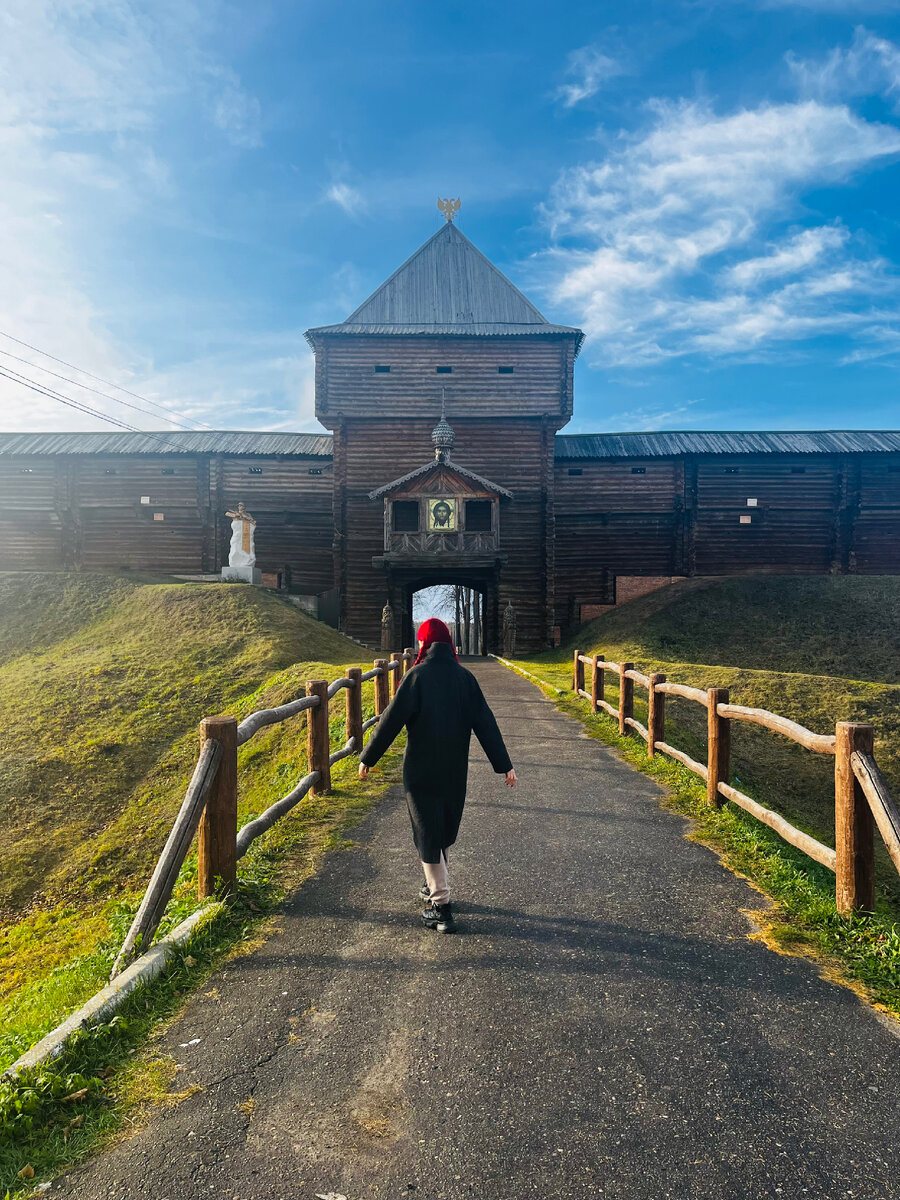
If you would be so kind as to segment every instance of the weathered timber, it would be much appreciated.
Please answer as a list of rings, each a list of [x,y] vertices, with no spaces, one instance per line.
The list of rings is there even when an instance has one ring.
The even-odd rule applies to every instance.
[[[707,717],[707,800],[715,807],[721,807],[719,783],[730,783],[730,757],[731,735],[730,719],[721,712],[729,705],[729,690],[724,688],[709,688],[708,692]]]
[[[597,699],[597,706],[618,721],[619,711],[617,707],[611,704],[604,699]]]
[[[363,724],[363,733],[367,732],[378,724],[379,718],[378,716],[374,716],[367,719]]]
[[[352,667],[347,670],[351,685],[347,690],[345,714],[345,723],[346,735],[348,742],[355,741],[358,752],[362,749],[363,741],[362,668]]]
[[[656,742],[655,749],[674,759],[698,776],[706,780],[708,772],[707,767],[680,750],[664,742]]]
[[[319,780],[319,773],[315,771],[305,775],[291,791],[267,809],[258,817],[245,824],[237,834],[236,855],[239,860],[247,851],[254,840],[273,826],[278,819],[285,815],[310,791]]]
[[[584,667],[586,659],[577,649],[574,653],[573,666],[573,682],[572,687],[575,692],[583,692],[585,679],[584,671]]]
[[[259,710],[251,714],[238,725],[237,734],[237,742],[238,746],[245,744],[259,729],[274,724],[280,723],[312,707],[317,703],[315,699],[305,696],[277,707],[263,710]]]
[[[599,706],[599,702],[604,696],[604,672],[600,665],[601,656],[595,654],[591,660],[591,709],[593,713],[597,713]]]
[[[726,783],[719,783],[719,792],[723,797],[749,813],[776,832],[786,841],[832,871],[836,870],[836,856],[835,851],[795,827],[778,814],[755,801],[744,793]]]
[[[886,782],[871,754],[854,751],[851,755],[851,767],[871,809],[875,823],[884,841],[896,869],[900,872],[900,810],[891,796]]]
[[[200,820],[200,817],[222,756],[222,747],[218,741],[210,739],[203,743],[193,774],[181,806],[134,919],[113,966],[110,978],[114,980],[136,951],[146,949],[150,944],[162,918]]]
[[[331,682],[328,687],[328,698],[332,700],[336,694],[341,690],[352,686],[349,677],[341,677]]]
[[[659,690],[660,685],[666,682],[666,675],[659,673],[652,673],[649,678],[648,713],[648,733],[647,742],[649,758],[653,758],[655,754],[655,746],[657,742],[665,742],[665,694]]]
[[[387,707],[389,702],[389,681],[388,660],[378,658],[375,662],[375,669],[378,673],[375,678],[375,713],[376,717],[381,715]]]
[[[660,685],[660,689],[664,694],[671,695],[694,701],[706,706],[708,702],[708,693],[700,689],[667,681],[666,683]]]
[[[636,683],[645,688],[649,688],[649,678],[650,677],[634,669],[632,669],[626,672],[628,678],[634,683]]]
[[[853,754],[871,755],[874,748],[874,727],[870,724],[838,722],[835,728],[835,835],[836,857],[836,906],[839,912],[846,914],[857,910],[872,911],[874,907],[874,837],[873,814],[859,781],[854,773],[851,760]]]
[[[402,656],[402,652],[397,651],[392,653],[392,695],[395,696],[402,680],[404,669],[404,665]]]
[[[634,669],[633,663],[621,663],[619,669],[619,736],[625,736],[627,731],[627,720],[633,716],[633,682],[628,673]]]
[[[320,777],[313,786],[313,794],[322,796],[331,790],[330,759],[328,684],[326,680],[308,680],[306,686],[308,695],[319,697],[320,703],[309,710],[308,721],[307,752],[309,769]]]
[[[237,765],[237,721],[232,716],[205,718],[200,725],[201,750],[208,740],[219,742],[221,753],[220,761],[213,781],[207,792],[207,801],[200,819],[198,831],[198,895],[202,900],[219,892],[226,894],[232,890],[236,877],[237,804],[238,798]]]
[[[631,729],[638,733],[642,737],[645,742],[649,742],[649,732],[646,726],[645,726],[635,718],[630,717],[626,719],[626,725]]]
[[[835,737],[831,735],[822,735],[816,734],[788,718],[772,713],[767,710],[730,704],[719,705],[719,715],[726,718],[737,719],[760,725],[784,736],[817,753],[828,754],[835,754]]]
[[[578,692],[579,696],[588,700],[591,701],[592,697],[591,692],[581,687]]]
[[[343,759],[358,751],[359,747],[354,739],[348,739],[344,746],[340,749],[329,754],[329,765],[332,766]]]

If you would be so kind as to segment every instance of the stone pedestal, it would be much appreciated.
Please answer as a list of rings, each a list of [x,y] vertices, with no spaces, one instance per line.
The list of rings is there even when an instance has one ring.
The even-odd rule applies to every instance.
[[[222,580],[225,582],[240,582],[253,584],[260,587],[262,583],[262,572],[254,566],[226,566],[222,568]]]

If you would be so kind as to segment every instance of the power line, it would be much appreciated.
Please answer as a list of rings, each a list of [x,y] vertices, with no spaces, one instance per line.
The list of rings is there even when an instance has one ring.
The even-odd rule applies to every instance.
[[[150,399],[103,378],[87,370],[40,349],[0,329],[0,335],[53,361],[66,366],[97,381],[133,397],[171,416],[173,410]],[[207,429],[214,428],[197,419],[193,419],[195,423]],[[48,370],[33,363],[29,364],[41,370]],[[77,386],[87,386],[78,383]],[[184,414],[177,413],[175,414],[182,416]],[[124,404],[124,401],[116,401]],[[58,376],[62,379],[67,377]],[[67,380],[71,383],[76,381]],[[17,361],[27,361],[21,359]],[[1,351],[8,354],[9,352]]]
[[[64,395],[52,388],[37,381],[30,379],[0,365],[0,375],[37,393],[57,401],[75,410],[114,425],[122,429],[140,434],[157,442],[164,447],[180,450],[183,449],[174,442],[168,442],[157,434],[138,428]]]
[[[156,415],[149,410],[133,404],[75,380],[25,359],[0,348],[0,354],[57,378],[119,404],[132,410],[139,412],[156,419]],[[186,425],[170,416],[171,423],[185,430],[196,432],[192,426]]]

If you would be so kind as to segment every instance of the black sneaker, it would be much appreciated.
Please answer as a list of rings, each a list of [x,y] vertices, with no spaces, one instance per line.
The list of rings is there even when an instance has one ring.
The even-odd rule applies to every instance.
[[[429,886],[426,881],[420,889],[418,893],[419,899],[423,902],[428,903],[431,895]]]
[[[453,915],[450,903],[436,905],[432,903],[422,912],[421,917],[424,925],[441,933],[455,933],[457,929]]]

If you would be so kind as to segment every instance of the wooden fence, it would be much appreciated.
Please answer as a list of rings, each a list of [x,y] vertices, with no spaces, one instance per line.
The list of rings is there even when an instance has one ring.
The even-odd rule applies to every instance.
[[[216,893],[226,894],[234,887],[237,863],[255,839],[268,830],[309,792],[322,796],[331,789],[331,767],[341,759],[361,752],[365,733],[375,725],[415,658],[412,648],[375,661],[373,669],[349,668],[347,675],[333,681],[308,680],[306,695],[279,707],[255,711],[238,724],[234,717],[212,717],[201,721],[199,757],[182,804],[132,924],[114,964],[110,978],[115,978],[135,955],[149,946],[161,921],[194,836],[198,834],[198,894],[202,900]],[[259,730],[295,717],[307,713],[308,770],[291,791],[237,831],[238,748],[248,742]],[[331,703],[341,690],[345,690],[345,742],[339,749],[331,750],[329,728]],[[375,716],[364,722],[362,688],[368,681],[373,681]]]
[[[874,825],[879,830],[895,867],[900,874],[900,813],[874,758],[874,728],[871,724],[837,721],[834,735],[819,735],[787,718],[762,709],[731,704],[728,689],[714,687],[705,690],[670,682],[660,672],[646,675],[636,670],[632,662],[616,663],[574,651],[572,690],[590,702],[592,713],[604,711],[617,720],[620,735],[638,734],[647,744],[648,758],[661,753],[673,758],[706,782],[708,802],[719,808],[728,800],[748,812],[817,862],[836,873],[836,905],[840,912],[871,911],[874,905]],[[835,757],[834,786],[835,850],[793,826],[784,818],[732,786],[730,779],[731,724],[736,720],[753,723],[788,738],[815,753]],[[707,710],[707,760],[704,765],[665,741],[666,699],[670,695],[702,705]],[[634,718],[634,689],[636,685],[648,692],[648,726]],[[606,673],[613,673],[618,681],[618,707],[604,699]],[[590,668],[590,690],[585,688],[585,667]]]

